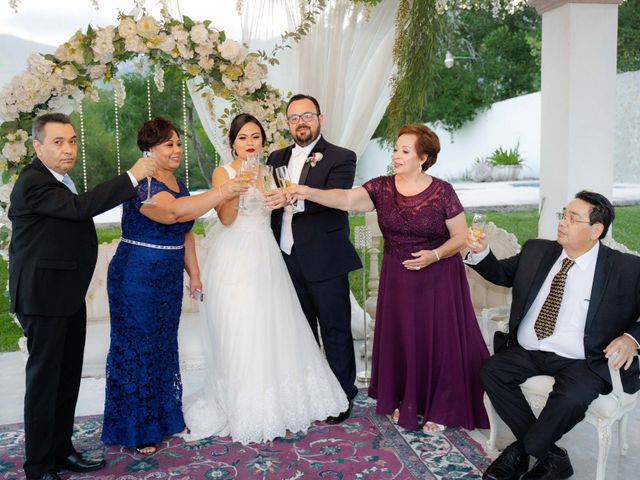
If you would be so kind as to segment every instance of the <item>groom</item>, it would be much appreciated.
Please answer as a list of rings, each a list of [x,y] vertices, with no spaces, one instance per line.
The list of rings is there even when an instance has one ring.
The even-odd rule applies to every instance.
[[[268,205],[277,208],[272,212],[271,226],[281,249],[303,310],[317,341],[319,324],[323,345],[329,365],[340,383],[349,401],[349,408],[336,417],[329,417],[326,422],[334,424],[344,421],[350,414],[352,402],[357,393],[355,385],[355,360],[351,324],[350,290],[348,280],[348,272],[362,267],[361,262],[349,238],[349,226],[347,213],[310,202],[304,202],[303,211],[295,212],[290,205],[283,208],[285,201],[282,193],[275,193],[267,198]],[[329,143],[319,134],[324,120],[317,100],[311,96],[299,94],[290,98],[287,108],[288,125],[295,144],[272,153],[266,162],[276,168],[287,165],[292,182],[322,189],[336,188],[347,189],[352,187],[356,168],[356,157],[354,152]]]

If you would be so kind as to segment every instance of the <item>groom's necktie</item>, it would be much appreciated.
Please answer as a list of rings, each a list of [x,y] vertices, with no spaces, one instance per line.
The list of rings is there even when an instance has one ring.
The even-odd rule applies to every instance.
[[[560,270],[554,277],[552,281],[550,291],[534,324],[534,330],[539,341],[552,335],[555,328],[558,314],[562,302],[568,270],[575,264],[575,261],[569,258],[565,258],[562,263]]]
[[[64,178],[63,176],[62,182],[69,190],[75,194],[78,194],[76,187],[73,181],[69,175],[65,174]]]

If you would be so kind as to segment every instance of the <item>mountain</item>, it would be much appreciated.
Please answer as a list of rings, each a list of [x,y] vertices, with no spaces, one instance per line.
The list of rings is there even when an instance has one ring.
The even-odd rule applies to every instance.
[[[23,39],[12,35],[4,34],[0,34],[0,88],[7,84],[13,77],[20,74],[25,70],[29,55],[33,53],[53,53],[56,47]]]

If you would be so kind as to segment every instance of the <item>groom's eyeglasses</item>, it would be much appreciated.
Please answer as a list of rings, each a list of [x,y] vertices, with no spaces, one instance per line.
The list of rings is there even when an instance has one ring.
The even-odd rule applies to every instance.
[[[291,124],[297,124],[302,120],[306,123],[308,123],[312,121],[314,117],[315,116],[319,116],[319,114],[317,113],[310,112],[306,112],[300,115],[292,115],[287,118],[288,122]]]

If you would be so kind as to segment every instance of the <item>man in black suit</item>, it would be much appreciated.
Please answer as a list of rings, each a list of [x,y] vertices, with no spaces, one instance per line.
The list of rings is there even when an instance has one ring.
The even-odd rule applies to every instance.
[[[488,468],[483,477],[490,480],[521,479],[563,479],[573,475],[573,470],[567,452],[556,445],[557,441],[583,419],[590,402],[612,389],[607,359],[615,354],[614,368],[624,367],[621,376],[625,391],[631,393],[640,389],[638,360],[634,357],[640,338],[640,258],[613,250],[600,244],[615,216],[613,206],[605,197],[594,192],[580,191],[558,215],[557,241],[539,239],[527,241],[518,255],[499,261],[486,247],[486,242],[470,235],[468,241],[471,251],[466,262],[485,278],[496,284],[513,288],[508,334],[497,334],[494,344],[497,352],[482,366],[481,381],[496,411],[510,428],[517,439]],[[555,377],[555,385],[537,420],[518,386],[527,379],[537,375],[549,375]],[[529,455],[538,460],[529,472]]]
[[[277,191],[267,196],[267,204],[277,208],[273,211],[271,223],[275,237],[279,244],[305,315],[317,341],[319,324],[322,341],[328,362],[349,400],[349,409],[337,416],[327,418],[328,423],[340,423],[349,417],[353,399],[357,393],[355,385],[355,359],[351,326],[350,292],[347,272],[361,268],[361,262],[349,238],[349,225],[347,213],[308,201],[304,202],[303,211],[296,211],[289,205],[281,209],[285,202],[283,193]],[[295,141],[295,145],[273,152],[266,163],[276,168],[287,164],[292,182],[322,189],[340,188],[347,189],[352,187],[355,175],[356,157],[354,152],[327,142],[320,134],[324,119],[317,100],[311,96],[299,94],[291,98],[287,107],[289,129]]]
[[[25,422],[25,472],[28,479],[58,480],[57,469],[66,469],[78,472],[88,472],[104,467],[104,460],[97,461],[86,459],[76,452],[71,441],[75,409],[81,378],[86,327],[85,295],[94,270],[98,249],[93,217],[135,196],[137,181],[154,173],[155,163],[152,159],[140,159],[129,171],[78,196],[68,173],[75,164],[77,152],[76,135],[68,116],[56,112],[37,117],[33,125],[33,143],[36,153],[32,162],[22,170],[11,192],[9,214],[12,225],[12,237],[9,249],[9,283],[12,312],[16,313],[26,337],[29,356],[26,367]]]

